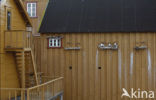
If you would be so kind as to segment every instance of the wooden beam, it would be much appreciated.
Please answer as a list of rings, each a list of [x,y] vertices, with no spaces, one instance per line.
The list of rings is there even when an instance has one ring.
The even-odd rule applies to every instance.
[[[22,53],[22,88],[25,88],[25,61],[24,50]]]
[[[30,92],[28,88],[27,93],[27,100],[30,100]]]
[[[36,67],[37,69],[36,64],[34,58],[34,56],[32,50],[31,51],[31,55],[33,67],[35,78],[37,86],[38,84],[38,80],[37,71]]]
[[[24,51],[24,48],[5,48],[5,52],[6,51],[10,52],[8,51],[13,52],[13,51],[16,52],[20,52]]]

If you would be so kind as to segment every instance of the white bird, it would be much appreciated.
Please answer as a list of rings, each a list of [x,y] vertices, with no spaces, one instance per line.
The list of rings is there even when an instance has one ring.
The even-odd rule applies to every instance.
[[[123,92],[124,92],[121,97],[122,98],[124,96],[126,96],[130,98],[130,96],[126,89],[124,88],[123,87]]]

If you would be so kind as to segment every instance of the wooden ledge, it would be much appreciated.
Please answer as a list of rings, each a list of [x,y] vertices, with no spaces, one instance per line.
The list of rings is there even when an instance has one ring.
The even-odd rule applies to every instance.
[[[31,51],[31,48],[5,48],[5,51],[12,52],[19,52],[26,51],[24,52]]]

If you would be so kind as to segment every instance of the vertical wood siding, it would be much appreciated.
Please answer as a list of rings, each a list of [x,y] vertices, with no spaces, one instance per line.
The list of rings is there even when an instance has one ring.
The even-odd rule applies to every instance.
[[[1,21],[0,26],[1,30],[0,28],[0,53],[4,53],[5,52],[4,49],[4,34],[7,28],[6,29],[7,21],[7,11],[10,11],[11,13],[11,30],[26,30],[26,25],[24,19],[22,17],[21,12],[20,14],[19,10],[13,0],[3,0],[1,4],[0,9],[1,13],[0,18]]]
[[[156,53],[156,37],[155,33],[74,33],[66,33],[62,34],[42,34],[40,41],[36,46],[36,51],[37,55],[41,54],[37,61],[38,61],[38,65],[42,65],[37,69],[40,69],[45,75],[54,77],[55,76],[64,76],[65,78],[64,83],[64,87],[65,91],[64,95],[65,100],[131,100],[126,97],[121,98],[121,94],[123,93],[122,88],[128,89],[129,93],[131,88],[150,91],[156,91],[156,57],[155,59]],[[47,36],[63,36],[63,47],[75,47],[80,46],[82,50],[64,50],[64,48],[56,49],[47,49]],[[98,43],[108,43],[110,42],[116,42],[120,45],[118,50],[102,50],[98,49]],[[147,44],[148,48],[144,50],[136,50],[133,48],[140,43]],[[72,70],[69,69],[70,66],[72,66]],[[98,68],[101,67],[101,69]]]
[[[11,11],[11,30],[26,30],[26,25],[24,19],[23,19],[21,14],[18,9],[16,4],[15,4],[14,0],[2,0],[0,6],[0,89],[1,87],[4,88],[14,88],[19,87],[19,80],[17,75],[16,68],[15,59],[12,53],[5,52],[4,43],[5,40],[4,35],[6,30],[7,16],[6,18],[7,13],[7,10]]]

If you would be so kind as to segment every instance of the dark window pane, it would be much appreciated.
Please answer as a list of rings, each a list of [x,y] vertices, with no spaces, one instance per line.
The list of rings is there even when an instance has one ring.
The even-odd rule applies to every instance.
[[[10,30],[11,28],[11,13],[9,11],[7,14],[7,29]]]

